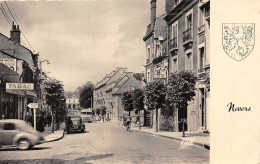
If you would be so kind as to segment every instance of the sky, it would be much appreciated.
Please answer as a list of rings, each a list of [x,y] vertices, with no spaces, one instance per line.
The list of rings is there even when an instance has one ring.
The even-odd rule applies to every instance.
[[[87,82],[90,81],[95,84],[117,67],[127,67],[128,71],[137,73],[144,71],[145,55],[145,43],[143,40],[147,26],[150,22],[150,0],[89,0],[87,1],[47,1],[43,2],[35,1],[7,1],[7,4],[15,18],[32,47],[27,42],[27,47],[32,50],[33,49],[40,54],[40,60],[48,59],[50,64],[43,62],[42,66],[44,71],[48,72],[49,76],[63,81],[64,87],[66,91],[73,91]],[[10,38],[10,27],[0,11],[0,32]],[[157,17],[165,12],[165,0],[157,0]],[[2,1],[2,5],[8,13],[7,5]],[[21,35],[24,42],[27,40]],[[13,17],[8,12],[10,19]]]

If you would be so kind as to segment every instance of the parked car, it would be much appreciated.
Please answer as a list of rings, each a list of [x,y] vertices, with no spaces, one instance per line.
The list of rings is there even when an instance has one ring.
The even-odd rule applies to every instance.
[[[42,134],[40,132],[36,131],[28,124],[24,121],[22,120],[10,119],[6,119],[4,120],[0,120],[0,146],[5,146],[9,145],[11,146],[15,146],[22,150],[28,149],[33,147],[35,145],[40,144],[44,142],[44,138]]]
[[[71,120],[71,123],[68,122],[70,122],[68,119],[67,129],[67,133],[69,133],[73,131],[79,131],[84,132],[85,130],[85,125],[82,121],[82,118],[78,115],[71,115],[67,118]]]
[[[84,122],[92,122],[93,120],[93,113],[91,109],[84,109],[80,111],[82,120]]]

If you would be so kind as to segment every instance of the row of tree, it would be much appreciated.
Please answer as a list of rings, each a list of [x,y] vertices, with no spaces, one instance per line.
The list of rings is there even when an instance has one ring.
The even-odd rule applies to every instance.
[[[144,105],[146,105],[148,110],[154,110],[155,108],[156,114],[156,130],[158,133],[158,109],[164,110],[167,103],[174,108],[170,109],[177,109],[181,112],[187,110],[188,102],[192,100],[195,95],[195,90],[196,90],[195,86],[197,77],[192,71],[181,70],[181,71],[170,74],[167,82],[163,80],[155,80],[147,83],[144,89],[136,89],[132,91],[126,92],[123,95],[122,100],[122,104],[127,112],[128,110],[130,116],[130,111],[134,110],[140,114],[140,110],[144,110]],[[153,123],[153,119],[151,122]]]

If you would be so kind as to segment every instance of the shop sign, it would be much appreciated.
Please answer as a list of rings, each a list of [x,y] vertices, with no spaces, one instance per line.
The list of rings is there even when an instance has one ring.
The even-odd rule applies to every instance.
[[[4,64],[14,71],[16,71],[16,59],[12,58],[0,58],[0,63],[3,63]]]
[[[34,90],[34,84],[32,83],[6,83],[6,89],[15,89],[30,90]]]

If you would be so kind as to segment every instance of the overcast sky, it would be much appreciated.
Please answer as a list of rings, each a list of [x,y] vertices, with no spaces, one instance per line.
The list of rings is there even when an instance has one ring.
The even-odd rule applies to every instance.
[[[145,68],[142,66],[145,62],[145,45],[142,39],[146,31],[146,27],[150,22],[150,0],[100,0],[92,1],[88,1],[73,1],[67,2],[63,1],[35,2],[30,2],[18,1],[14,2],[8,1],[7,3],[10,9],[14,11],[13,15],[18,17],[18,22],[35,51],[39,52],[41,60],[48,59],[51,64],[49,65],[43,64],[43,69],[50,72],[49,76],[54,77],[64,82],[65,90],[74,90],[88,81],[92,81],[95,84],[107,74],[117,67],[127,67],[130,72],[142,72]],[[10,27],[0,11],[0,33],[10,37]],[[157,5],[157,16],[163,14],[165,4],[164,0],[158,0]],[[2,2],[3,7],[8,11],[6,5]]]

